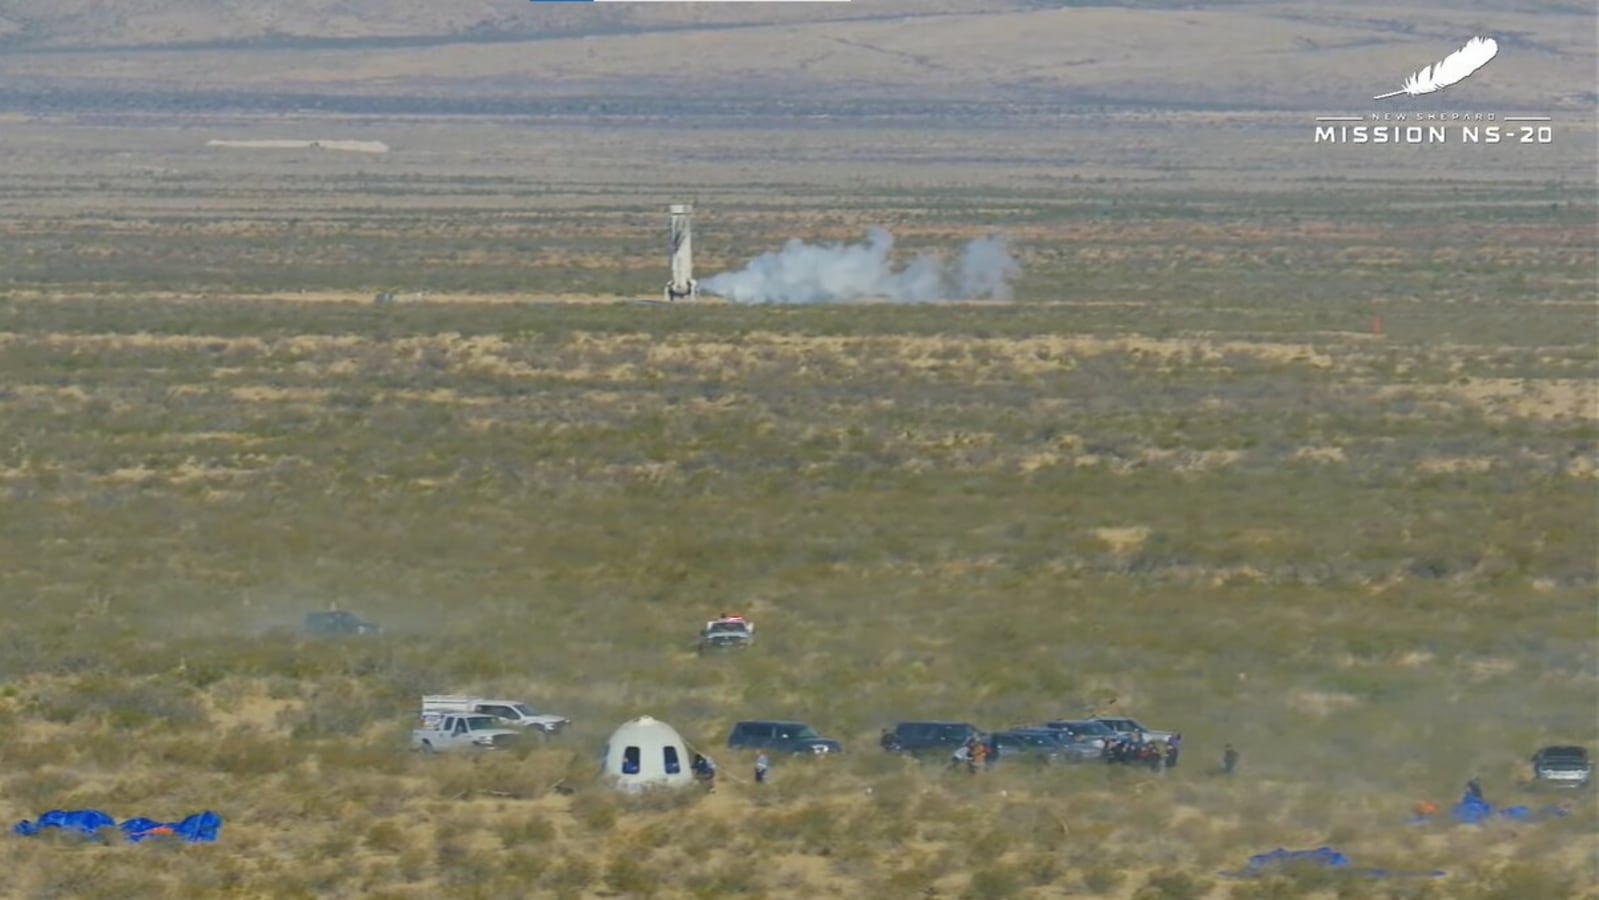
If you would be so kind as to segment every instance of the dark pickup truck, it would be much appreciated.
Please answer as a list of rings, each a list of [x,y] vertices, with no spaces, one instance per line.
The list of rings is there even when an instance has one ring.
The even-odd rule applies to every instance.
[[[1592,764],[1586,749],[1579,746],[1546,746],[1536,752],[1532,758],[1533,782],[1535,786],[1582,788],[1591,782]]]

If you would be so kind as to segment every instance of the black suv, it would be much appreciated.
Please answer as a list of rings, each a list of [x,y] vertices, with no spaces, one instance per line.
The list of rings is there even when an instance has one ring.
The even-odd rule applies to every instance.
[[[321,637],[356,635],[375,635],[381,633],[381,627],[347,611],[309,612],[304,618],[304,630],[309,635]]]
[[[802,723],[779,721],[742,721],[734,724],[727,741],[727,746],[732,749],[768,750],[799,755],[819,755],[842,753],[842,746],[838,741],[821,737],[814,729]]]
[[[1592,764],[1585,749],[1579,746],[1548,746],[1541,749],[1532,757],[1533,781],[1535,785],[1555,787],[1585,787],[1591,782]]]
[[[1015,757],[1043,763],[1093,761],[1101,758],[1100,750],[1087,743],[1078,741],[1064,730],[1041,728],[1024,728],[994,733],[990,740],[1000,759]]]
[[[973,738],[983,738],[982,732],[970,723],[930,722],[901,722],[883,736],[881,743],[886,751],[917,755],[930,754],[943,751],[952,753]]]

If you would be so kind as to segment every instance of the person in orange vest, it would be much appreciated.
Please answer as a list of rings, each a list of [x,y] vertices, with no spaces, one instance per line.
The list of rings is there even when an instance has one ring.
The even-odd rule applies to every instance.
[[[988,746],[983,741],[973,738],[969,759],[969,770],[974,774],[985,767],[989,752]]]

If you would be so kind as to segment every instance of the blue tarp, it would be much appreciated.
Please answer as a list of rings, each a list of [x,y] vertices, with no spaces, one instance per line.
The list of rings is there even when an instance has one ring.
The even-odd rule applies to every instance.
[[[1474,796],[1468,791],[1449,811],[1450,818],[1456,823],[1479,825],[1491,820],[1507,820],[1522,823],[1532,823],[1569,815],[1569,810],[1562,806],[1552,804],[1536,810],[1523,806],[1496,808],[1481,798]],[[1418,816],[1412,819],[1412,824],[1424,824],[1433,820],[1428,816]]]
[[[136,843],[150,837],[171,835],[191,843],[211,843],[216,841],[222,821],[218,814],[208,811],[192,815],[180,822],[166,823],[140,817],[127,820],[118,825],[112,817],[98,810],[61,811],[53,810],[41,815],[36,823],[24,820],[14,826],[13,833],[22,836],[34,836],[47,829],[61,829],[99,838],[103,829],[114,828],[121,832],[127,841]]]
[[[1432,878],[1443,877],[1443,871],[1423,872],[1408,872],[1379,869],[1354,869],[1345,855],[1328,847],[1321,847],[1311,850],[1292,851],[1279,848],[1271,852],[1252,856],[1245,867],[1235,872],[1221,872],[1221,876],[1237,879],[1260,877],[1289,867],[1300,866],[1335,869],[1354,875],[1373,878],[1419,877]]]
[[[1252,856],[1242,872],[1259,874],[1267,870],[1297,864],[1307,864],[1320,867],[1345,868],[1349,866],[1349,861],[1343,854],[1328,847],[1323,847],[1312,850],[1291,851],[1280,848],[1268,853]]]

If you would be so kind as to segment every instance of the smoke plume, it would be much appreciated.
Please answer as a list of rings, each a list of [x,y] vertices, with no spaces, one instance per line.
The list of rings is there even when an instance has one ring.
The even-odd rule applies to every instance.
[[[913,303],[990,298],[998,300],[1010,300],[1010,279],[1020,272],[1003,235],[968,242],[953,264],[936,255],[922,255],[896,272],[890,257],[895,238],[883,228],[871,228],[865,244],[812,245],[793,238],[780,251],[766,253],[748,262],[742,270],[722,273],[701,282],[701,291],[739,303],[762,304],[827,304],[870,298]]]

